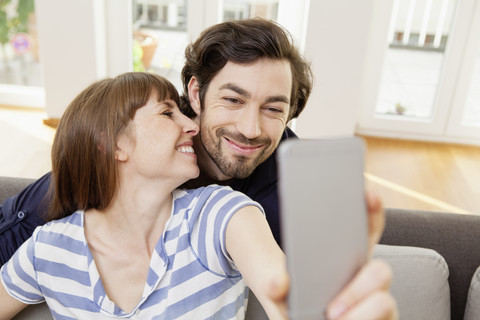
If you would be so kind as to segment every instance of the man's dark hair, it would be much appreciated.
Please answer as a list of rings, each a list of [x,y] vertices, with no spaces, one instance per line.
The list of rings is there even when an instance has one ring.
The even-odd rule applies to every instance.
[[[188,99],[188,84],[191,77],[195,77],[199,85],[200,100],[203,106],[204,98],[210,82],[213,78],[229,61],[240,64],[249,64],[263,58],[278,60],[288,60],[291,66],[292,74],[292,88],[291,92],[289,120],[298,117],[304,108],[312,89],[313,75],[309,64],[301,55],[295,46],[291,34],[278,24],[272,21],[258,18],[233,21],[217,24],[203,31],[197,40],[186,48],[185,52],[186,62],[182,72],[182,78],[184,89],[181,105],[182,112],[191,117],[195,116]]]

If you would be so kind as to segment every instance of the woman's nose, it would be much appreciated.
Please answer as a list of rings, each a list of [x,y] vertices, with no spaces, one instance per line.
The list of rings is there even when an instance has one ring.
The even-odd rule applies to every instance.
[[[199,131],[199,127],[197,123],[191,119],[186,116],[182,114],[183,120],[183,131],[193,136],[197,135]]]

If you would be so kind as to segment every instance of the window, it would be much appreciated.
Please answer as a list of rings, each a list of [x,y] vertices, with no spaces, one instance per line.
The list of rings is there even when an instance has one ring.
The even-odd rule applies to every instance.
[[[2,1],[0,5],[0,43],[1,47],[0,54],[0,104],[6,105],[36,107],[44,107],[44,96],[42,72],[38,51],[39,44],[37,35],[34,0],[11,0],[7,1]]]

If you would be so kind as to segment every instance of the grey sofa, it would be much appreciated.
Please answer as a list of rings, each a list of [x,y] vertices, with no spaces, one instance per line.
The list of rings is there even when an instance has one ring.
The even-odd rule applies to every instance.
[[[480,238],[480,217],[394,209],[386,209],[387,220],[386,229],[380,244],[376,247],[374,256],[384,260],[392,266],[394,276],[391,290],[399,306],[400,319],[433,319],[438,320],[463,319],[467,304],[469,317],[464,319],[480,319],[475,299],[467,302],[471,280],[476,269],[480,264],[480,252],[478,243]],[[32,181],[27,179],[0,177],[0,204],[7,197],[17,193]],[[34,319],[52,319],[45,305],[41,304],[28,307],[13,319],[19,320]],[[257,300],[252,296],[249,302],[246,319],[251,320],[267,319]],[[472,287],[480,287],[480,275],[477,275],[472,282]],[[480,297],[480,293],[470,292],[472,299]]]
[[[395,209],[386,209],[386,228],[380,243],[391,245],[420,247],[433,249],[443,257],[448,265],[449,275],[448,281],[450,289],[451,320],[471,320],[480,319],[480,298],[479,273],[477,269],[480,265],[480,215],[463,215],[459,214]],[[464,314],[467,306],[468,313]]]

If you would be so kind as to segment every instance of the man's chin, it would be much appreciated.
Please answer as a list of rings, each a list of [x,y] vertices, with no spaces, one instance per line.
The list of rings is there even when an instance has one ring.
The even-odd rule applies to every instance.
[[[256,166],[255,164],[248,164],[244,163],[240,164],[237,162],[233,162],[235,163],[230,163],[226,165],[225,164],[220,166],[219,167],[222,172],[227,176],[232,177],[230,178],[242,179],[246,178],[251,175],[254,170],[255,170]]]

